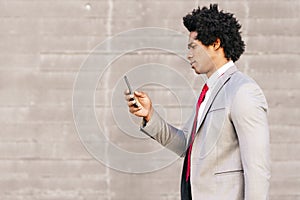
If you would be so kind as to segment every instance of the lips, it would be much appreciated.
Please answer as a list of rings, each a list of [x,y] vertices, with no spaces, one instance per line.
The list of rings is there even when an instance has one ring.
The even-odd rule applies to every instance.
[[[192,61],[191,60],[190,65],[192,65],[197,61]]]

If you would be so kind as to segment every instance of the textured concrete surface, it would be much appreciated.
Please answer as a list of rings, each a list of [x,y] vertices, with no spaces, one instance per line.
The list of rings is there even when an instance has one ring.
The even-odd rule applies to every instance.
[[[182,24],[182,17],[198,5],[207,5],[213,1],[155,0],[40,0],[0,0],[0,136],[0,200],[94,200],[151,200],[155,199],[166,200],[178,200],[181,166],[182,160],[178,160],[169,166],[155,172],[140,174],[128,174],[111,169],[96,160],[86,151],[77,134],[72,113],[72,99],[73,85],[78,71],[91,50],[105,39],[123,31],[146,26],[168,28],[188,34]],[[223,0],[219,3],[221,8],[234,13],[242,24],[243,36],[247,45],[245,53],[237,63],[241,71],[253,77],[263,89],[269,103],[269,120],[271,133],[272,159],[271,200],[300,200],[300,139],[299,134],[300,120],[300,51],[299,0],[288,0],[284,1],[272,0],[253,1]],[[107,84],[99,84],[96,94],[96,112],[99,119],[105,119],[106,128],[111,135],[111,140],[122,148],[139,152],[160,147],[151,139],[137,140],[116,135],[120,130],[109,114],[111,109],[108,100],[101,97],[111,94],[107,87],[112,87],[118,78],[133,66],[151,62],[165,63],[181,71],[198,92],[202,80],[196,77],[190,69],[184,68],[175,56],[157,51],[127,54],[112,64],[108,74],[104,74]],[[163,103],[170,121],[176,123],[176,104],[163,95],[163,91],[150,91],[156,100]]]

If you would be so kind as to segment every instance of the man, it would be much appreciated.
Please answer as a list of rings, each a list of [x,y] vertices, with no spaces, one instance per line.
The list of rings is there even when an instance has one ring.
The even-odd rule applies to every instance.
[[[160,143],[180,155],[185,157],[182,174],[181,187],[181,199],[212,200],[264,200],[268,199],[270,172],[269,149],[269,133],[266,113],[267,109],[267,102],[259,86],[250,78],[239,71],[234,64],[244,51],[244,43],[241,38],[240,31],[241,26],[232,14],[217,10],[219,6],[215,4],[208,7],[198,8],[183,18],[185,27],[189,30],[188,56],[191,66],[196,74],[205,74],[208,78],[200,94],[191,118],[182,130],[176,128],[169,124],[153,109],[150,98],[144,92],[136,92],[132,95],[126,94],[130,112],[137,116],[143,117],[142,131],[151,136]],[[135,102],[139,106],[134,106]]]

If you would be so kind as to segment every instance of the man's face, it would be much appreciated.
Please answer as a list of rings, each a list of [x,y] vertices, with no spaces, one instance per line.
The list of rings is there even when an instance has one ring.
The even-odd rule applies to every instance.
[[[197,35],[197,32],[191,32],[189,36],[189,40],[188,47],[189,51],[187,57],[189,59],[190,63],[196,74],[206,74],[209,76],[211,75],[214,70],[215,72],[215,67],[213,61],[212,62],[213,56],[213,48],[210,46],[206,47],[208,46],[203,45],[200,41],[196,39]]]

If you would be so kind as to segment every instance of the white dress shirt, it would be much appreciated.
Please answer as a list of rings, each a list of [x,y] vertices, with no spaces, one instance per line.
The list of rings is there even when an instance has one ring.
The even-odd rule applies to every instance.
[[[197,131],[199,128],[200,124],[199,122],[203,114],[204,109],[211,94],[211,90],[212,92],[218,80],[230,67],[234,66],[234,65],[233,61],[230,61],[221,67],[216,71],[207,79],[206,83],[208,87],[208,90],[203,101],[200,106],[198,114],[197,123]]]

